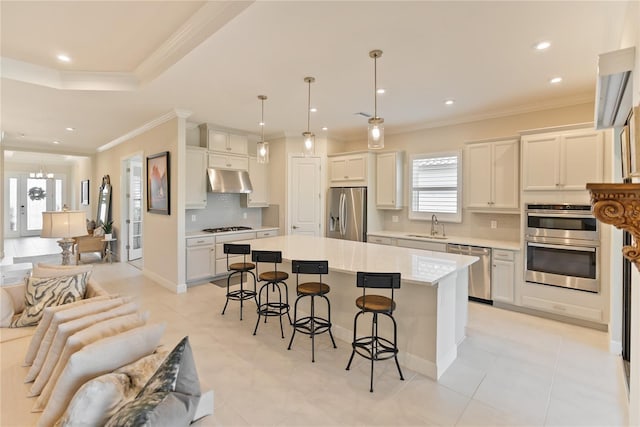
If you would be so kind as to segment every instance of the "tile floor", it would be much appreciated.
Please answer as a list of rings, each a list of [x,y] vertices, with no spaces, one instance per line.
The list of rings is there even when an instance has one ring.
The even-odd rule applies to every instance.
[[[328,335],[318,336],[316,343],[316,364],[310,362],[310,341],[297,334],[292,350],[287,350],[291,329],[285,329],[286,339],[280,339],[278,322],[273,319],[261,325],[257,335],[252,335],[256,314],[245,308],[245,319],[240,322],[238,304],[231,303],[224,316],[220,315],[225,289],[212,285],[191,286],[186,294],[176,295],[143,276],[140,270],[126,263],[95,264],[94,276],[107,290],[135,296],[143,308],[150,311],[151,321],[167,322],[163,343],[171,348],[184,335],[190,336],[201,381],[215,390],[215,414],[200,421],[199,426],[308,426],[346,425],[350,426],[449,425],[494,425],[605,426],[627,425],[627,399],[619,358],[609,354],[607,333],[473,303],[469,304],[469,321],[466,340],[460,345],[458,358],[438,382],[404,368],[405,381],[400,381],[393,361],[378,362],[375,367],[375,393],[368,392],[369,364],[364,359],[356,358],[350,371],[344,370],[350,354],[350,344],[337,340],[338,349],[332,349]]]

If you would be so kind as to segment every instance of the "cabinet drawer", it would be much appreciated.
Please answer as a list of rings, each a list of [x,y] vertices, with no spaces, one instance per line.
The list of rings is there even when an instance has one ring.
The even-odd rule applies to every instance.
[[[269,237],[278,236],[278,231],[276,230],[271,230],[269,231],[258,231],[257,234],[257,238],[264,238]]]
[[[386,245],[392,245],[392,239],[387,237],[371,236],[367,236],[367,240],[370,244],[371,243]]]
[[[245,240],[256,239],[256,232],[243,232],[241,233],[236,233],[230,234],[220,235],[216,237],[216,243],[230,242],[235,241]]]
[[[492,255],[494,259],[499,260],[510,261],[514,261],[514,252],[512,251],[503,250],[497,249],[493,249]]]
[[[229,169],[244,170],[248,170],[248,158],[239,156],[226,156],[214,154],[209,154],[208,159],[208,166],[214,168]]]
[[[205,237],[191,238],[187,238],[186,241],[186,246],[188,247],[199,246],[210,245],[214,245],[215,243],[215,237],[213,236],[203,236]]]
[[[524,306],[567,316],[600,322],[603,322],[603,315],[602,310],[553,301],[529,296],[522,296],[522,302]]]

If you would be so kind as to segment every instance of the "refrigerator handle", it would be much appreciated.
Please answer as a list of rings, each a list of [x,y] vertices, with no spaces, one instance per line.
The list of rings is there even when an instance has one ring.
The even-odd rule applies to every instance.
[[[340,232],[341,236],[345,236],[346,232],[346,196],[344,192],[342,192],[340,198]]]

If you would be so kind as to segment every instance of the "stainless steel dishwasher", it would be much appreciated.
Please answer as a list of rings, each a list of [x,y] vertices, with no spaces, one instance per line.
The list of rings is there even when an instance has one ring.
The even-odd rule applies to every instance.
[[[475,301],[492,304],[491,287],[491,248],[455,244],[449,243],[447,246],[447,253],[474,256],[478,256],[480,260],[472,264],[469,268],[469,286],[468,284],[469,299]]]

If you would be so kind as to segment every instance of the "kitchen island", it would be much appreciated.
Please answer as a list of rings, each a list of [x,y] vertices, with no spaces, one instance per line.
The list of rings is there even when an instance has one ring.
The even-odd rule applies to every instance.
[[[464,340],[467,317],[468,283],[468,267],[479,258],[437,252],[302,235],[287,235],[241,242],[250,244],[253,250],[280,250],[284,261],[281,268],[291,274],[291,260],[327,260],[329,264],[329,274],[325,282],[331,286],[329,297],[331,301],[333,332],[336,337],[350,343],[353,337],[353,319],[356,312],[355,299],[363,293],[356,286],[356,271],[401,273],[401,288],[394,293],[397,306],[394,316],[398,324],[399,364],[435,379],[439,378],[457,357],[457,346]],[[295,300],[295,279],[292,275],[289,280],[289,298],[292,305]],[[390,325],[380,324],[381,334],[389,335],[391,331]],[[262,265],[261,270],[273,267]],[[305,307],[300,305],[298,309],[304,311]]]

